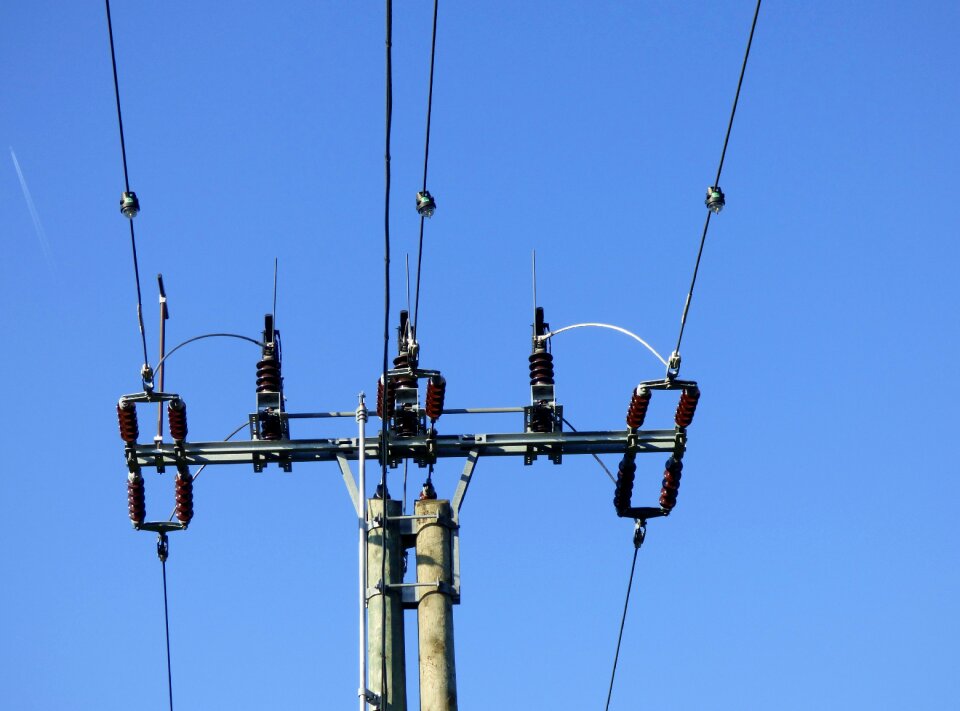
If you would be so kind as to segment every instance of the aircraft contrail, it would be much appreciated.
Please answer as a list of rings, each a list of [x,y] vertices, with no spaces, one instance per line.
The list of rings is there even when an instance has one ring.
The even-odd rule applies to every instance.
[[[53,268],[52,256],[47,238],[43,227],[35,204],[25,179],[16,155],[12,147],[10,147],[10,152],[13,163],[16,170],[25,200],[33,222],[36,234],[40,242],[48,267]]]

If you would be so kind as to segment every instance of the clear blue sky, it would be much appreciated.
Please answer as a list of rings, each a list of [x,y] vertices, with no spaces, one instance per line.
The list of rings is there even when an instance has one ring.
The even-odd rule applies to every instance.
[[[722,182],[728,206],[712,225],[685,341],[683,373],[703,386],[675,515],[652,523],[639,560],[612,709],[960,709],[955,433],[958,279],[957,197],[960,5],[949,2],[768,2],[761,16]],[[423,365],[446,373],[450,407],[520,405],[526,403],[531,249],[538,250],[540,300],[553,326],[602,320],[634,330],[666,354],[672,348],[753,9],[750,0],[727,3],[441,2],[429,186],[440,206],[427,228],[420,333]],[[126,517],[125,470],[114,410],[117,396],[138,389],[140,357],[127,226],[116,208],[123,183],[103,4],[45,1],[0,8],[0,200],[4,474],[0,479],[0,695],[9,709],[165,709],[166,687],[160,570],[151,534],[132,532]],[[144,207],[137,224],[151,354],[157,349],[155,273],[163,272],[171,301],[170,340],[221,330],[257,336],[271,299],[273,258],[280,261],[278,324],[283,333],[289,410],[350,409],[377,382],[382,341],[383,3],[115,3],[113,8],[131,182]],[[168,566],[177,709],[356,708],[355,527],[337,466],[319,464],[257,475],[243,467],[208,469],[197,482],[195,524],[172,538]],[[460,709],[602,709],[631,556],[631,523],[614,515],[611,484],[593,460],[570,457],[562,464],[481,461],[462,513],[463,602],[455,611]],[[396,2],[392,298],[403,303],[403,256],[415,252],[432,2]],[[582,330],[555,339],[558,395],[578,429],[621,428],[631,388],[663,370],[638,344],[614,333]],[[255,347],[236,341],[205,341],[171,358],[168,384],[189,402],[191,440],[217,440],[243,422],[254,405]],[[519,417],[442,419],[442,432],[517,430]],[[172,502],[171,478],[147,478],[148,512],[165,516]],[[641,457],[636,497],[655,500],[663,461]],[[295,437],[354,435],[350,421],[328,426],[294,423]],[[450,496],[459,467],[444,461],[435,474],[441,496]],[[9,150],[14,150],[40,222],[36,227]],[[661,402],[649,424],[666,427],[671,415]]]

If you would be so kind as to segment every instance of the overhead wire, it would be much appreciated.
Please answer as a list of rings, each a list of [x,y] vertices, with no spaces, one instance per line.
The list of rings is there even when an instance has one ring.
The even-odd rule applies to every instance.
[[[118,76],[112,20],[109,0],[105,0],[106,12],[116,104],[124,177],[125,193],[130,193],[129,175],[122,116]],[[144,366],[148,365],[149,361],[143,316],[141,285],[133,218],[128,217],[137,297],[137,309],[138,325],[142,343],[144,362]]]
[[[609,684],[605,710],[609,711],[612,692],[621,646],[625,623],[635,571],[637,558],[640,546],[635,545],[631,566],[623,610],[619,631],[614,660]]]
[[[609,469],[596,453],[591,453],[591,455],[600,466],[613,483],[616,483],[616,479]],[[562,420],[574,433],[579,432],[569,421],[565,416],[562,416]]]
[[[746,47],[739,76],[737,87],[725,135],[722,151],[713,187],[719,187],[720,179],[741,91],[762,0],[757,0]],[[702,232],[690,286],[683,309],[677,343],[673,354],[679,354],[683,335],[707,235],[713,210],[708,209]]]
[[[168,552],[167,541],[167,537],[165,533],[160,533],[158,543],[158,553],[162,566],[162,573],[164,604],[167,664],[169,709],[173,711],[172,680],[172,672],[170,642],[168,600],[166,569],[166,563]]]
[[[431,127],[435,61],[436,40],[437,34],[438,0],[434,0],[429,79],[428,100],[427,104],[426,131],[424,154],[424,162],[422,190],[425,194],[427,190],[427,181]],[[418,321],[423,249],[424,226],[426,217],[421,213],[420,219],[418,249],[417,272],[415,296],[415,308],[413,316],[414,333],[416,333]]]
[[[384,336],[382,370],[383,385],[387,388],[390,304],[390,204],[391,182],[391,157],[390,153],[392,125],[392,0],[385,0],[386,29],[385,48],[385,157],[384,240]],[[387,602],[386,563],[387,555],[388,505],[387,474],[389,454],[389,435],[386,417],[381,421],[381,491],[382,513],[381,550],[381,622],[386,630]],[[387,692],[386,633],[381,636],[381,709],[387,706]]]

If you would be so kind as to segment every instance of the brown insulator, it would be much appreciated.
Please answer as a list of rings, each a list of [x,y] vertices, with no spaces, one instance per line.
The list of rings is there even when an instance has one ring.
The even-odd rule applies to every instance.
[[[383,383],[383,376],[381,376],[377,384],[377,416],[383,419],[388,418],[395,408],[395,389],[392,384],[385,389]]]
[[[446,380],[441,376],[432,376],[428,382],[426,398],[426,413],[431,422],[434,423],[440,418],[444,406],[446,386]]]
[[[700,397],[700,389],[695,385],[683,390],[675,415],[675,422],[678,427],[688,427],[692,422]]]
[[[168,419],[170,435],[175,441],[180,442],[184,441],[187,436],[187,415],[185,402],[179,399],[175,399],[170,401],[168,405]]]
[[[397,375],[393,377],[393,386],[397,388],[417,388],[417,378],[411,373],[407,374]],[[404,352],[394,358],[394,369],[412,369],[414,365],[408,353]]]
[[[529,428],[531,432],[542,433],[549,433],[554,431],[554,419],[553,412],[549,407],[543,406],[536,406],[530,411],[529,424]]]
[[[129,444],[133,444],[137,441],[139,434],[137,415],[134,402],[121,399],[117,406],[120,433],[121,439]]]
[[[128,506],[129,516],[135,527],[139,528],[143,524],[145,517],[145,501],[144,482],[142,476],[131,474],[128,478]]]
[[[184,465],[178,469],[178,473],[175,480],[175,502],[176,500],[175,512],[176,518],[185,526],[189,524],[193,516],[193,479],[187,466]]]
[[[280,392],[282,379],[281,374],[281,366],[280,361],[272,352],[266,352],[262,360],[257,363],[257,371],[256,392]]]
[[[637,466],[633,458],[624,457],[619,464],[617,478],[615,486],[615,493],[613,501],[615,509],[619,515],[624,515],[624,512],[631,507],[632,495]]]
[[[418,435],[419,431],[419,419],[416,411],[406,408],[397,412],[394,419],[394,430],[397,435],[401,437],[413,437]]]
[[[283,435],[283,425],[279,415],[272,411],[269,410],[259,413],[260,427],[260,440],[274,441],[282,439]]]
[[[651,397],[651,391],[647,388],[642,386],[638,386],[633,393],[626,417],[626,423],[630,429],[638,429],[643,425],[647,412]]]
[[[670,458],[666,463],[659,503],[662,509],[667,513],[674,508],[677,502],[677,498],[682,472],[683,465],[681,461]]]
[[[539,349],[529,356],[529,361],[530,379],[531,385],[550,385],[554,384],[554,373],[553,358],[552,353]]]

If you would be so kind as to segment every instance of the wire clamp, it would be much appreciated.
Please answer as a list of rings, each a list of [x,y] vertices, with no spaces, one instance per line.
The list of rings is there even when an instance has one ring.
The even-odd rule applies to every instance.
[[[681,356],[679,351],[673,351],[670,356],[668,362],[666,374],[667,381],[672,381],[676,379],[679,373],[681,362]]]
[[[646,534],[646,519],[637,519],[636,521],[633,539],[634,545],[638,549],[643,545]]]
[[[378,710],[381,706],[381,701],[380,696],[367,689],[358,689],[358,696],[365,700],[365,702],[373,706]]]
[[[165,531],[160,531],[158,534],[157,549],[157,554],[161,563],[165,563],[168,557],[168,539]]]

